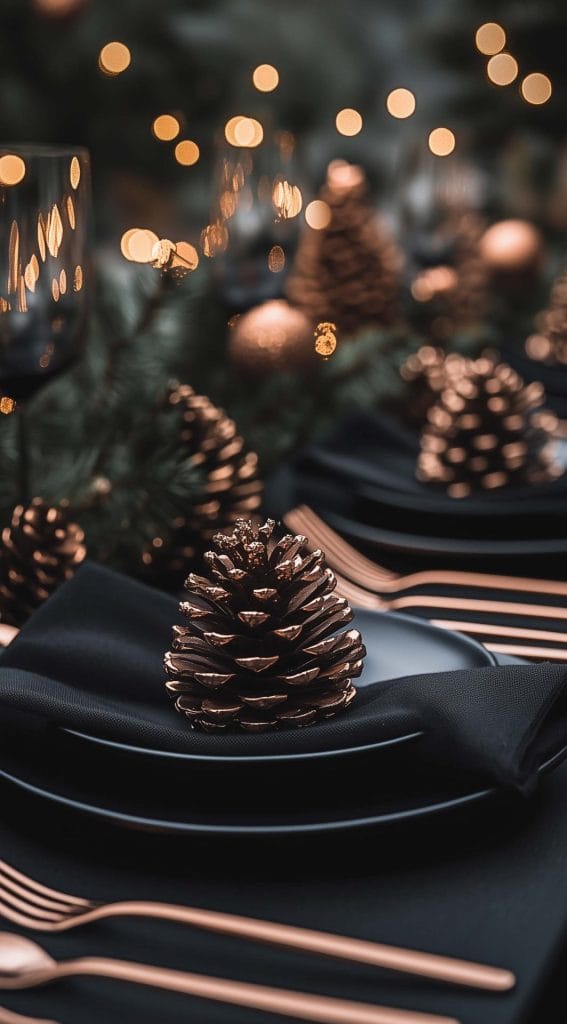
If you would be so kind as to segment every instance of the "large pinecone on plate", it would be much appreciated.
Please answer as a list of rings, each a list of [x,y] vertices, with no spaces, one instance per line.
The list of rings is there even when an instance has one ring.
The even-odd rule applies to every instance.
[[[192,725],[210,731],[235,728],[256,732],[288,726],[306,726],[344,710],[356,695],[351,679],[360,675],[365,651],[358,630],[335,631],[349,622],[353,614],[346,600],[333,594],[336,581],[320,550],[309,552],[305,536],[284,535],[279,541],[274,538],[275,523],[271,519],[257,529],[249,520],[240,519],[231,534],[217,534],[214,539],[215,550],[205,554],[212,579],[190,574],[185,584],[190,597],[179,606],[189,625],[174,627],[172,649],[165,656],[168,691],[176,697],[176,708],[187,716]]]
[[[66,505],[51,505],[40,498],[34,498],[28,507],[19,505],[14,509],[10,524],[2,532],[0,550],[0,622],[20,627],[38,606],[45,601],[58,586],[73,576],[76,569],[86,556],[83,531],[76,523],[70,522]]]

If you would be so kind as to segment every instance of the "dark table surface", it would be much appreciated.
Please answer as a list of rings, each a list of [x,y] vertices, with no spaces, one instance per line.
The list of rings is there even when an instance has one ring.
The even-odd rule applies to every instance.
[[[516,991],[501,995],[475,992],[378,970],[250,944],[173,925],[140,920],[114,920],[56,936],[39,935],[39,940],[56,959],[84,955],[109,955],[224,976],[455,1016],[465,1024],[550,1024],[565,1018],[552,1013],[557,1000],[567,918],[567,763],[546,778],[532,802],[486,808],[404,829],[316,841],[235,843],[182,841],[94,824],[82,817],[48,807],[2,783],[0,787],[0,857],[49,885],[97,899],[140,898],[180,902],[278,920],[486,962],[514,969],[519,980]],[[190,1019],[203,1024],[267,1024],[281,1018],[114,982],[75,978],[41,991],[0,994],[0,1004],[23,1013],[50,1017],[63,1024],[167,1024]]]

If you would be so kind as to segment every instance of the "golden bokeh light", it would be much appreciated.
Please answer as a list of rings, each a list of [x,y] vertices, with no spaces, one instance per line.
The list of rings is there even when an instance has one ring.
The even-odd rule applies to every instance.
[[[16,407],[16,401],[12,398],[8,396],[0,396],[0,413],[4,415],[10,415],[15,411]]]
[[[263,129],[261,124],[255,119],[241,115],[237,115],[228,120],[225,126],[225,137],[229,144],[236,147],[254,148],[261,144],[263,140]]]
[[[66,207],[69,224],[72,230],[75,230],[76,224],[75,210],[73,200],[71,195],[68,195],[66,201]]]
[[[512,83],[516,78],[518,74],[518,64],[514,57],[507,53],[499,53],[489,59],[487,66],[487,76],[492,83],[499,86],[506,86]]]
[[[305,220],[309,227],[316,230],[321,230],[327,227],[331,220],[331,211],[329,206],[324,200],[313,200],[307,206],[305,210]]]
[[[70,184],[75,191],[79,185],[81,177],[81,170],[80,163],[77,157],[75,156],[71,159],[69,172]]]
[[[59,280],[59,290],[61,295],[65,294],[67,289],[67,278],[66,273],[63,268],[60,273]]]
[[[279,83],[279,73],[275,67],[269,64],[262,64],[256,67],[252,75],[252,80],[256,89],[262,92],[270,92],[276,89]]]
[[[489,56],[497,54],[504,48],[506,41],[506,34],[503,28],[498,24],[491,21],[480,26],[477,31],[475,37],[476,46],[480,53]]]
[[[443,157],[452,153],[455,148],[456,141],[454,133],[449,129],[445,127],[439,127],[431,131],[428,140],[428,145],[430,150],[434,155]]]
[[[199,146],[193,140],[181,140],[175,147],[175,158],[178,163],[184,166],[192,166],[199,160],[200,152]]]
[[[149,263],[152,258],[153,248],[159,240],[157,235],[150,230],[138,228],[132,228],[125,232],[121,239],[120,247],[123,256],[130,261],[141,263]]]
[[[546,103],[550,98],[552,94],[552,84],[548,76],[542,73],[535,72],[528,75],[524,78],[521,84],[521,93],[524,99],[529,103],[533,105],[540,105]]]
[[[179,135],[180,129],[180,122],[174,115],[168,114],[162,114],[155,118],[152,125],[152,130],[155,137],[161,141],[171,141]]]
[[[124,72],[129,66],[131,62],[131,54],[129,48],[121,42],[117,41],[112,41],[103,46],[99,54],[99,59],[98,63],[101,71],[108,76],[115,76]]]
[[[315,352],[324,359],[328,359],[335,351],[337,346],[337,336],[336,338],[337,327],[335,323],[331,322],[321,322],[316,327],[314,333],[315,342],[314,344]]]
[[[291,219],[297,216],[301,211],[303,203],[302,193],[298,186],[290,184],[287,180],[277,180],[274,185],[272,196],[272,201],[278,217],[281,220]]]
[[[212,258],[226,250],[229,238],[227,228],[223,225],[219,223],[214,223],[206,226],[201,233],[201,244],[204,255],[208,258]]]
[[[59,283],[57,278],[53,278],[51,288],[52,296],[55,302],[58,302],[60,296]]]
[[[26,166],[24,161],[20,156],[13,154],[6,154],[0,158],[0,184],[7,186],[13,186],[19,184],[25,176],[26,172]]]
[[[187,272],[193,271],[197,268],[199,261],[198,253],[195,247],[189,242],[181,240],[176,243],[176,251],[172,260],[172,268]]]
[[[48,17],[59,18],[63,18],[80,10],[86,0],[33,0],[33,6],[39,13]]]
[[[46,237],[47,247],[52,257],[57,257],[60,248],[62,243],[64,231],[63,224],[57,204],[54,204],[47,218],[46,233]]]
[[[408,88],[396,88],[390,92],[386,100],[386,107],[390,115],[398,119],[404,119],[410,117],[414,112],[416,108],[416,101],[415,96]]]
[[[286,260],[284,251],[280,245],[273,245],[269,252],[267,261],[268,265],[268,269],[273,273],[279,273],[284,269]]]
[[[38,215],[37,232],[38,247],[42,261],[45,262],[47,253],[46,252],[45,229],[45,224],[43,216],[40,212]]]
[[[76,265],[73,276],[73,290],[76,292],[81,290],[83,285],[83,271],[81,265]]]
[[[344,136],[351,137],[356,135],[361,131],[363,123],[362,117],[358,111],[352,108],[345,108],[337,113],[335,121],[337,131]]]

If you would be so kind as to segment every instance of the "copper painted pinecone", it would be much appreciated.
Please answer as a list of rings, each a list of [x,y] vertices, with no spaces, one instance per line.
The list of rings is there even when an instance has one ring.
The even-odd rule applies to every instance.
[[[77,524],[69,521],[67,509],[64,504],[52,505],[36,497],[26,509],[21,504],[15,508],[9,525],[2,531],[0,553],[0,621],[20,627],[37,607],[44,602],[57,587],[71,577],[86,556],[83,531]]]
[[[169,406],[180,409],[182,422],[179,440],[188,450],[191,463],[202,475],[202,498],[188,509],[186,515],[178,517],[172,524],[171,540],[159,537],[142,552],[142,560],[147,568],[176,574],[186,571],[187,561],[203,552],[216,531],[230,528],[240,516],[251,516],[260,508],[263,486],[258,474],[258,459],[255,453],[245,449],[245,443],[232,419],[205,396],[196,394],[188,384],[171,386],[168,397]]]
[[[499,362],[494,355],[486,354],[476,361],[453,355],[446,360],[446,375],[443,389],[436,404],[430,409],[421,439],[421,453],[418,460],[417,476],[421,481],[445,486],[450,497],[463,498],[473,491],[498,489],[505,486],[541,483],[557,478],[563,472],[554,457],[554,447],[550,431],[556,418],[541,408],[545,397],[543,387],[538,381],[526,385],[512,368]]]
[[[358,630],[335,631],[353,618],[348,602],[332,593],[337,583],[320,550],[309,553],[306,537],[287,535],[277,542],[272,537],[275,525],[271,519],[256,530],[249,520],[239,520],[231,534],[214,537],[215,550],[205,555],[213,579],[190,574],[185,584],[190,596],[179,608],[190,624],[174,627],[172,649],[165,656],[168,691],[176,697],[176,709],[187,716],[192,725],[210,731],[234,728],[257,732],[288,726],[305,726],[332,716],[348,706],[356,694],[351,679],[360,675],[365,651]]]

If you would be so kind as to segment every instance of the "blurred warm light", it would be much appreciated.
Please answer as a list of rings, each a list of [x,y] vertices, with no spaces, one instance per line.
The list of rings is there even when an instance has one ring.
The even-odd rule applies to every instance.
[[[276,68],[269,64],[261,64],[255,68],[252,77],[253,84],[260,92],[270,92],[276,89],[279,83],[279,74]]]
[[[497,54],[503,49],[506,42],[506,34],[503,28],[498,24],[491,21],[480,26],[476,33],[475,40],[477,48],[482,54],[489,56]]]
[[[431,131],[428,140],[428,145],[431,152],[437,156],[446,156],[453,152],[456,142],[454,133],[450,129],[443,127],[439,127]]]
[[[222,215],[225,219],[228,219],[234,215],[237,207],[237,196],[232,190],[226,190],[221,193],[219,201],[219,208]]]
[[[57,278],[53,278],[51,288],[52,296],[55,302],[59,301],[59,294],[60,296],[59,287],[59,283]]]
[[[67,287],[67,280],[66,273],[63,268],[60,273],[59,280],[59,288],[60,294],[65,294]]]
[[[24,161],[21,157],[14,154],[8,154],[0,157],[0,184],[7,186],[12,186],[21,182],[25,176],[26,170],[26,166]]]
[[[118,41],[113,41],[106,44],[101,50],[99,56],[99,68],[106,74],[110,76],[115,76],[125,71],[129,66],[131,62],[131,55],[130,51],[126,45]]]
[[[540,105],[546,102],[550,99],[552,92],[552,85],[550,79],[545,74],[536,72],[528,75],[524,78],[521,84],[521,93],[524,99],[529,103],[535,105]]]
[[[551,355],[552,347],[550,340],[546,336],[534,334],[528,337],[525,343],[525,350],[527,355],[531,358],[537,360],[545,360]]]
[[[411,294],[416,301],[423,302],[428,302],[439,296],[450,292],[455,289],[458,283],[458,276],[456,271],[448,266],[441,265],[436,267],[427,268],[418,274],[411,285]]]
[[[76,225],[75,210],[73,200],[71,195],[68,195],[66,201],[67,216],[68,218],[69,224],[72,230],[75,230]]]
[[[271,272],[276,273],[281,272],[285,266],[285,253],[281,246],[275,244],[270,250],[268,257],[268,268]]]
[[[152,258],[153,248],[159,240],[157,235],[150,230],[138,228],[133,228],[125,232],[122,237],[120,245],[121,251],[123,256],[130,261],[142,263],[149,263]]]
[[[176,244],[176,251],[172,261],[172,268],[181,270],[192,271],[197,268],[199,261],[199,257],[196,248],[190,243],[186,241],[178,241]]]
[[[161,141],[171,141],[177,137],[180,131],[180,124],[177,118],[170,114],[162,114],[155,118],[152,125],[152,130],[155,137]]]
[[[36,256],[33,254],[24,271],[24,277],[25,283],[28,289],[33,292],[35,291],[36,284],[39,277],[39,264]]]
[[[38,247],[42,261],[45,262],[46,258],[45,226],[43,217],[41,213],[38,214],[37,233]]]
[[[327,227],[331,220],[331,211],[329,206],[324,200],[314,200],[307,205],[305,212],[305,219],[309,227],[316,230],[321,230]]]
[[[15,411],[16,407],[16,403],[14,399],[10,397],[6,396],[0,396],[0,413],[4,415],[9,415]]]
[[[507,53],[499,53],[489,59],[487,66],[487,73],[488,77],[493,84],[500,86],[505,86],[511,84],[516,78],[518,74],[518,64],[514,57]]]
[[[75,268],[73,278],[73,291],[80,291],[83,285],[83,271],[81,265],[77,265]]]
[[[336,332],[337,328],[336,324],[332,322],[321,322],[316,327],[314,333],[315,342],[314,347],[317,354],[325,359],[329,358],[336,350],[337,342]]]
[[[365,175],[363,170],[359,165],[351,164],[344,160],[336,159],[330,162],[327,169],[327,182],[330,188],[334,191],[347,191],[364,185],[365,179]]]
[[[34,0],[33,5],[38,12],[54,18],[67,16],[77,11],[83,6],[84,0]]]
[[[286,180],[279,180],[275,182],[272,194],[272,200],[275,208],[280,219],[289,219],[293,218],[299,214],[302,208],[303,201],[301,191],[298,186],[292,185]]]
[[[69,175],[71,186],[75,191],[78,187],[80,182],[81,174],[81,169],[80,164],[78,159],[75,155],[70,162]]]
[[[261,124],[255,119],[246,117],[242,115],[237,115],[229,120],[225,126],[225,139],[232,145],[236,147],[255,147],[261,144],[263,140],[263,129]]]
[[[181,140],[175,147],[175,158],[179,164],[186,166],[190,166],[195,164],[199,160],[200,152],[198,145],[193,140]]]
[[[64,231],[61,216],[57,204],[54,204],[47,218],[46,233],[46,237],[47,247],[52,257],[57,257],[60,248],[62,243]]]
[[[206,226],[201,233],[201,243],[204,255],[208,258],[212,258],[222,252],[225,251],[228,245],[228,231],[224,225],[218,223],[214,223]]]
[[[360,114],[357,110],[350,108],[343,108],[336,116],[336,127],[338,132],[345,136],[355,136],[361,131],[363,122]]]
[[[416,106],[416,102],[414,94],[409,90],[405,88],[396,88],[390,92],[386,100],[386,106],[389,114],[398,119],[404,119],[410,116],[414,113]]]

